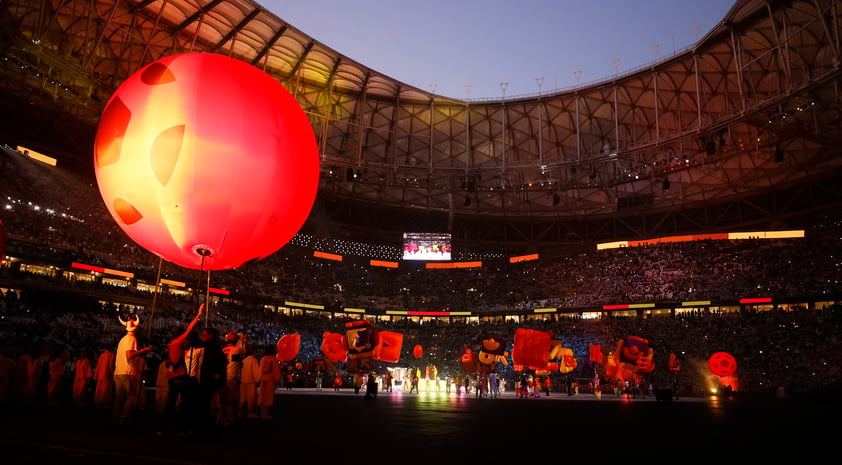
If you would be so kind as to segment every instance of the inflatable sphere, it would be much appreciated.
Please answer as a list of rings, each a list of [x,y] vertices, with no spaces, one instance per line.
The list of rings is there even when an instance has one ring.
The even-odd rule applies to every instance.
[[[298,231],[310,214],[318,187],[319,157],[315,136],[307,116],[289,92],[268,74],[240,60],[212,53],[192,53],[168,56],[152,63],[130,76],[114,93],[101,115],[94,144],[94,164],[99,190],[112,217],[134,242],[168,261],[192,269],[216,270],[229,269],[264,258],[282,248]]]
[[[286,334],[280,337],[276,345],[276,360],[283,362],[290,361],[296,358],[300,350],[300,334],[296,333]]]
[[[716,352],[709,357],[708,364],[710,371],[715,375],[722,377],[731,376],[736,372],[737,364],[736,359],[730,354],[726,352]]]

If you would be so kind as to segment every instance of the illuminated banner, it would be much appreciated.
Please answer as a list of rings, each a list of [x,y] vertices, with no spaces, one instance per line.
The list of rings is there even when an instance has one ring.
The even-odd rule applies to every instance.
[[[130,278],[134,277],[134,273],[127,272],[106,268],[97,266],[89,265],[73,262],[71,267],[85,270],[109,274]]]
[[[538,260],[540,255],[536,253],[536,254],[525,255],[512,257],[509,258],[509,262],[512,263],[516,263],[526,261]]]
[[[671,236],[651,239],[632,241],[620,241],[597,244],[597,250],[649,245],[665,243],[687,242],[705,240],[730,240],[753,239],[771,239],[794,238],[803,238],[805,234],[804,230],[789,230],[787,231],[773,231],[739,232],[689,235]]]
[[[324,252],[316,251],[314,251],[314,257],[337,261],[343,261],[343,259],[342,255],[333,254]]]
[[[40,153],[31,149],[21,146],[17,146],[17,150],[24,155],[29,157],[33,159],[53,166],[57,166],[57,160],[54,158]]]

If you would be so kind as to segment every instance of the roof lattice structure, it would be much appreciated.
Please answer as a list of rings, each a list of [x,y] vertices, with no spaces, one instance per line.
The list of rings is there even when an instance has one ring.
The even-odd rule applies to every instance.
[[[842,6],[838,0],[792,1],[739,0],[719,24],[690,48],[643,68],[602,81],[558,92],[504,99],[462,100],[442,97],[397,81],[336,52],[250,0],[8,0],[0,4],[1,90],[7,97],[1,120],[5,134],[66,150],[67,163],[87,164],[97,120],[110,95],[132,73],[160,57],[183,52],[212,52],[231,56],[256,66],[280,81],[297,99],[312,121],[322,156],[321,188],[307,229],[316,235],[396,238],[405,230],[451,231],[455,240],[481,244],[520,244],[525,248],[569,242],[603,241],[713,231],[796,228],[840,210],[840,188],[840,46]]]

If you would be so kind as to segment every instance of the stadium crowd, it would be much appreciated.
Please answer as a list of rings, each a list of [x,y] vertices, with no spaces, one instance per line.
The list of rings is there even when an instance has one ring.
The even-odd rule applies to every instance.
[[[718,383],[705,364],[714,352],[730,352],[738,361],[739,392],[773,394],[783,387],[791,394],[839,392],[842,368],[836,353],[840,345],[840,243],[842,224],[833,217],[807,231],[804,239],[687,242],[596,251],[583,249],[551,251],[535,261],[512,264],[491,255],[481,269],[426,270],[422,265],[403,265],[397,269],[368,266],[368,258],[399,260],[400,247],[371,246],[371,254],[336,262],[312,257],[314,245],[338,253],[345,242],[300,234],[276,254],[238,269],[212,273],[213,287],[228,289],[242,304],[216,302],[204,321],[221,333],[242,333],[258,354],[271,353],[281,335],[300,334],[300,350],[290,370],[295,373],[295,386],[314,386],[314,361],[321,358],[324,332],[342,333],[353,318],[340,312],[343,307],[378,309],[469,310],[484,314],[530,312],[537,307],[588,308],[617,303],[738,299],[751,296],[802,297],[825,303],[815,307],[747,308],[732,313],[705,309],[665,316],[608,316],[590,320],[575,312],[551,317],[462,319],[408,318],[373,318],[376,330],[400,332],[405,336],[398,364],[373,363],[372,369],[381,374],[392,365],[423,370],[434,365],[442,380],[463,371],[460,359],[467,349],[475,350],[486,335],[495,334],[511,346],[517,327],[550,332],[572,350],[579,364],[570,374],[553,373],[555,391],[562,391],[570,380],[585,385],[605,368],[588,357],[595,344],[608,354],[627,336],[646,338],[654,349],[655,369],[645,381],[687,395],[704,395]],[[90,357],[115,348],[124,331],[117,318],[134,312],[141,316],[140,344],[152,346],[146,379],[149,386],[168,342],[184,330],[195,312],[196,299],[190,296],[156,295],[155,307],[120,304],[122,295],[154,301],[149,291],[29,271],[8,260],[0,266],[0,286],[6,289],[0,308],[0,337],[4,367],[13,366],[25,353],[45,365],[58,357],[65,366],[63,377],[73,380],[74,362],[81,353]],[[43,263],[84,263],[132,272],[153,279],[160,263],[157,257],[134,244],[116,225],[103,206],[94,181],[29,160],[8,148],[0,156],[3,179],[0,190],[5,205],[0,216],[5,230],[8,255]],[[253,303],[265,301],[296,301],[325,305],[326,312],[283,313]],[[514,389],[518,375],[511,364],[499,363],[498,370],[508,389]],[[195,272],[170,266],[161,276],[191,282]],[[8,370],[0,378],[10,396],[14,391],[15,372]],[[454,260],[483,258],[480,252],[454,250]],[[354,372],[341,362],[337,366],[346,386],[351,385]],[[680,372],[665,369],[671,353],[683,364]],[[423,347],[423,356],[414,357],[413,347]]]

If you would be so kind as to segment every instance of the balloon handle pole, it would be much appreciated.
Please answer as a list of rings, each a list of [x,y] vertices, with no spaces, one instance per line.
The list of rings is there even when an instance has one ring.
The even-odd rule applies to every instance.
[[[201,261],[196,290],[197,301],[202,300],[199,293],[202,288],[202,275],[204,271],[205,258],[213,253],[209,248],[199,247],[194,250],[201,256]],[[207,328],[210,315],[209,309],[210,305],[209,299],[210,279],[210,270],[208,270],[207,279],[205,287],[205,294],[204,298],[205,306],[205,317],[204,327]]]
[[[205,326],[207,329],[207,326],[209,318],[209,303],[210,295],[209,297],[210,281],[210,271],[212,270],[207,270],[207,279],[205,289],[206,314],[205,322]]]
[[[147,334],[147,338],[151,340],[152,329],[154,325],[154,320],[158,296],[161,291],[161,277],[163,261],[162,256],[159,260],[155,291],[153,298],[151,308],[151,315]]]
[[[202,301],[201,291],[202,287],[202,277],[204,269],[205,255],[206,254],[200,253],[201,257],[201,261],[196,289],[196,295],[197,305],[201,303]],[[204,328],[208,328],[209,311],[207,299],[205,299],[205,311]]]

